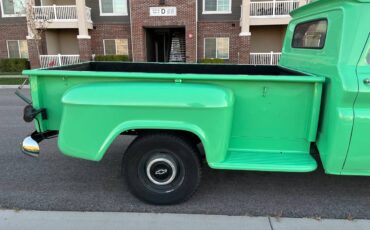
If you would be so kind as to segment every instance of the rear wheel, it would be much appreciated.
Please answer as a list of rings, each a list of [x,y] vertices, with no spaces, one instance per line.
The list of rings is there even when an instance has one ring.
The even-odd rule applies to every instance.
[[[171,134],[160,133],[156,134],[150,134],[139,137],[131,144],[124,157],[123,164],[123,170],[127,184],[132,194],[146,202],[154,204],[173,204],[182,202],[190,198],[197,188],[199,184],[201,175],[201,171],[199,153],[195,146],[184,138]]]

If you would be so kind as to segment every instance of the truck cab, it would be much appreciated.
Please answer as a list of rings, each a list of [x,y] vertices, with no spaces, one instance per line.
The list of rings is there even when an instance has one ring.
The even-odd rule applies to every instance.
[[[365,0],[351,1],[341,1],[319,0],[298,9],[292,13],[293,19],[289,25],[284,44],[283,53],[280,65],[288,68],[294,69],[325,77],[325,83],[323,87],[323,95],[320,120],[316,144],[326,173],[342,175],[370,175],[370,147],[365,144],[370,134],[369,124],[370,112],[369,90],[370,86],[368,82],[370,65],[367,60],[369,53],[369,42],[370,28],[368,24],[369,20],[369,1]],[[310,32],[305,34],[300,44],[295,42],[295,36],[302,36],[299,30],[306,27]],[[313,28],[317,33],[312,36]],[[325,32],[322,27],[327,27]]]

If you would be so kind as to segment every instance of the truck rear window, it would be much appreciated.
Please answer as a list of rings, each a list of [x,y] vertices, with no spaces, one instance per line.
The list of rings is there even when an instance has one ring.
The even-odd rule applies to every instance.
[[[319,49],[321,49],[324,47],[326,38],[328,23],[326,19],[321,19],[319,20],[305,22],[298,24],[295,28],[294,34],[293,36],[292,47],[295,48]]]
[[[370,66],[370,49],[369,52],[367,56],[367,62]]]

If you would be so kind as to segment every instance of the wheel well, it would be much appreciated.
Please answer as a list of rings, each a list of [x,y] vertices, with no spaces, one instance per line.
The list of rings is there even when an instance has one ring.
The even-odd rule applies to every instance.
[[[123,133],[123,135],[134,135],[138,137],[139,136],[147,135],[157,133],[169,133],[173,135],[180,136],[184,138],[196,147],[199,151],[200,155],[203,158],[205,156],[205,152],[201,139],[195,134],[191,132],[182,130],[171,130],[151,129],[138,129],[136,130],[130,130]]]

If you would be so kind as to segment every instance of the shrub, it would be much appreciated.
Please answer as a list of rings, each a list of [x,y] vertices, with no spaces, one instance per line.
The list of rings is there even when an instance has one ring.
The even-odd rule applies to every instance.
[[[223,64],[225,63],[224,59],[219,59],[215,58],[217,59],[202,59],[201,58],[200,63],[205,64]]]
[[[19,58],[10,58],[8,59],[1,59],[0,62],[0,72],[21,72],[26,69],[29,69],[30,67],[29,61],[27,59]]]
[[[127,55],[96,55],[95,57],[95,61],[129,61],[129,59]]]

